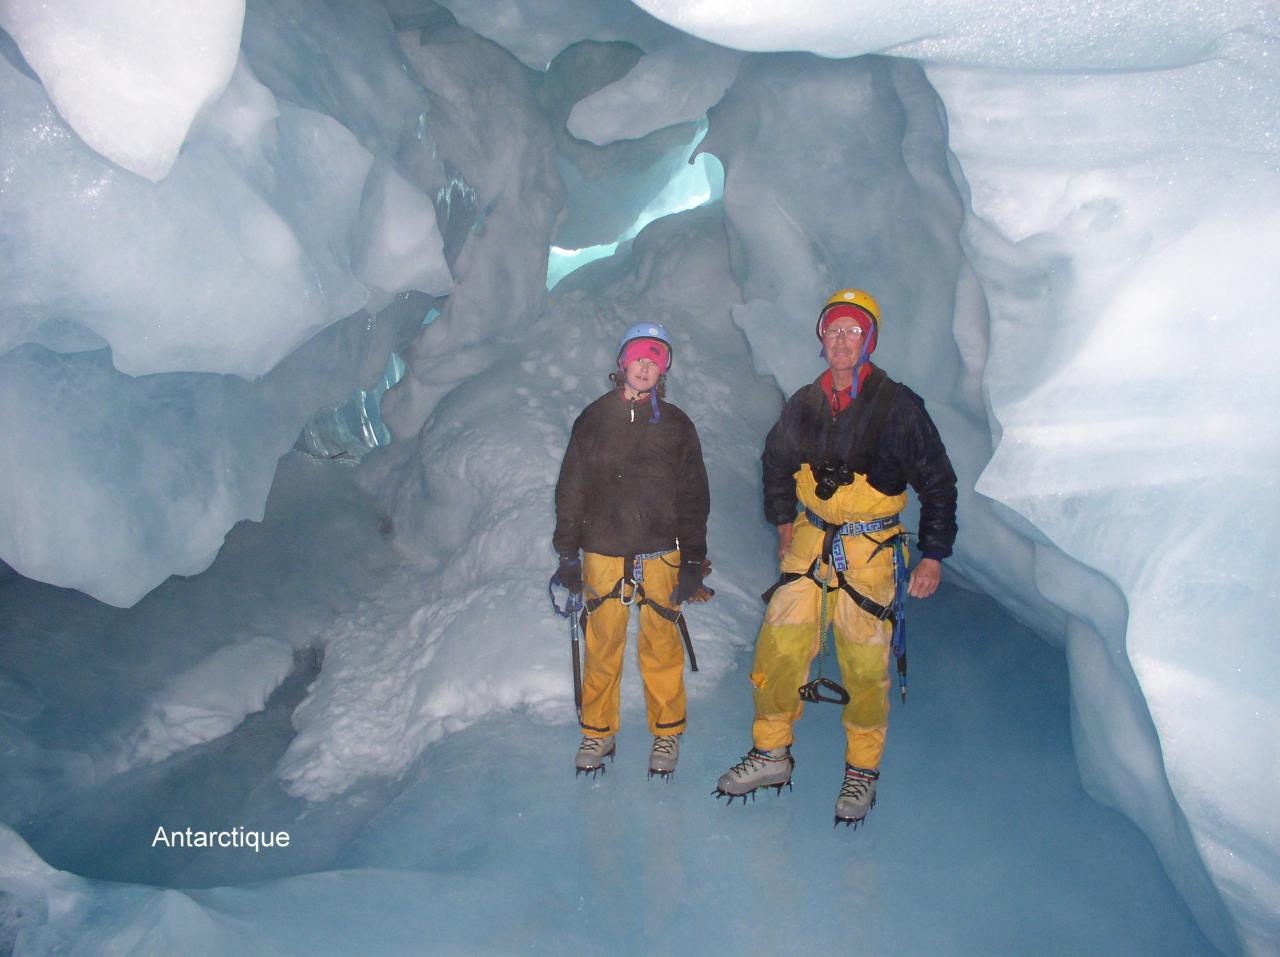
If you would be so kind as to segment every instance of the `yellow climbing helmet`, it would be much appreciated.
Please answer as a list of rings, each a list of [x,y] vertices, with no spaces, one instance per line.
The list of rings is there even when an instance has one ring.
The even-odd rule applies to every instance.
[[[872,318],[877,338],[881,318],[880,307],[874,298],[868,293],[859,289],[849,288],[840,290],[832,295],[820,312],[815,329],[817,336],[821,340],[821,334],[824,318],[833,307],[841,305],[850,305],[858,307]]]

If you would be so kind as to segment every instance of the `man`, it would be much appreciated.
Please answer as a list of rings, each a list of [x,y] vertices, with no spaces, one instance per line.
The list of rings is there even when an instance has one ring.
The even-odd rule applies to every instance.
[[[888,666],[896,607],[900,613],[902,593],[925,599],[938,588],[941,560],[950,556],[956,533],[956,478],[939,435],[919,396],[869,363],[880,334],[881,312],[874,298],[860,289],[838,291],[821,310],[816,329],[829,369],[790,398],[767,438],[762,458],[766,518],[777,527],[782,577],[773,589],[758,638],[751,676],[755,709],[752,750],[718,780],[717,792],[732,799],[762,788],[789,785],[794,762],[790,754],[793,724],[803,710],[801,686],[807,700],[834,700],[847,691],[842,717],[847,742],[845,776],[835,810],[836,822],[858,826],[874,804],[889,707]],[[921,502],[918,546],[923,556],[907,582],[905,536],[899,518],[909,484]],[[807,684],[810,665],[826,638],[827,625],[833,628],[836,654],[845,689],[825,680]]]
[[[639,605],[638,655],[653,743],[649,766],[650,775],[671,776],[678,760],[680,736],[686,725],[686,697],[683,682],[684,652],[677,626],[680,604],[701,595],[709,498],[707,476],[696,428],[679,408],[661,399],[672,358],[671,340],[660,323],[639,323],[625,331],[617,355],[617,370],[609,376],[615,387],[586,408],[575,422],[556,486],[556,526],[553,543],[561,561],[556,576],[573,593],[585,591],[587,612],[585,666],[582,683],[582,739],[574,762],[578,773],[596,774],[615,753],[622,669],[630,607]]]

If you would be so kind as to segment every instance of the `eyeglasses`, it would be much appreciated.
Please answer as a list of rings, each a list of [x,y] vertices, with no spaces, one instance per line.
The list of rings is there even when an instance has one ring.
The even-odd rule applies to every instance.
[[[863,337],[863,331],[860,326],[855,325],[848,327],[835,327],[824,330],[822,334],[822,338],[834,340],[840,337],[844,337],[850,339],[857,339]]]

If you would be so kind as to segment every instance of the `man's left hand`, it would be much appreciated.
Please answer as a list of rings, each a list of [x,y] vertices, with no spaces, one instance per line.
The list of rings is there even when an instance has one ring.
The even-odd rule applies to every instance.
[[[908,595],[917,598],[926,598],[930,596],[937,590],[940,581],[941,565],[939,560],[931,558],[922,558],[911,574],[908,589]]]

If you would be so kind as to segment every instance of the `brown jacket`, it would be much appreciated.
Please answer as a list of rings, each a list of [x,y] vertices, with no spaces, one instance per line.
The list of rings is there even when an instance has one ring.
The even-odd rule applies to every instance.
[[[618,388],[593,401],[576,419],[557,482],[555,498],[557,521],[552,543],[561,557],[576,557],[579,549],[616,557],[654,552],[680,545],[683,561],[701,561],[707,554],[706,533],[709,499],[708,481],[697,432],[691,420],[675,405],[658,400],[659,419],[654,423],[649,399],[630,403]]]

